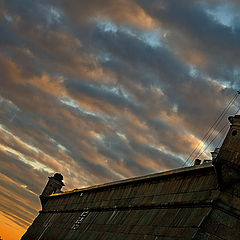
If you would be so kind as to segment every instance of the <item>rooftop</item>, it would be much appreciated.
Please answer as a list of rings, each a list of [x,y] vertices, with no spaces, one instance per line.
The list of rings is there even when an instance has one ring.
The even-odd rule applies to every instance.
[[[139,177],[130,178],[122,180],[95,185],[79,189],[76,189],[69,191],[58,193],[53,194],[49,197],[55,197],[64,195],[77,193],[87,191],[105,188],[109,188],[115,186],[131,184],[135,183],[144,182],[150,180],[159,179],[169,177],[174,177],[177,175],[183,175],[188,174],[194,171],[199,171],[207,169],[214,168],[214,166],[210,163],[204,163],[204,164],[188,167],[176,169],[171,170],[153,174],[141,176]]]

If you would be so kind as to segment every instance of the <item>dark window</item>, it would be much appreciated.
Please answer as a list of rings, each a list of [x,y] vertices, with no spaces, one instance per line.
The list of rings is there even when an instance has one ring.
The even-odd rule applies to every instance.
[[[232,132],[232,136],[236,136],[237,134],[237,130],[233,130]]]
[[[74,224],[71,229],[73,230],[77,230],[80,226],[82,222],[83,222],[87,215],[88,215],[89,211],[86,211],[82,212],[80,216],[78,218]]]

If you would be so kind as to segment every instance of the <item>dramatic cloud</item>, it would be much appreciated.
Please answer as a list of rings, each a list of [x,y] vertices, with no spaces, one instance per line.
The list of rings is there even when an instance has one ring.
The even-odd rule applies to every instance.
[[[239,1],[231,1],[199,0],[195,1],[181,0],[166,1],[160,0],[103,0],[79,1],[56,0],[52,1],[10,0],[0,0],[0,222],[0,235],[5,239],[15,239],[20,237],[35,217],[40,207],[38,196],[46,184],[48,177],[58,171],[63,174],[67,190],[171,169],[191,164],[197,154],[185,162],[192,151],[199,145],[199,154],[205,149],[200,158],[210,158],[210,151],[220,144],[228,128],[221,128],[227,123],[226,116],[209,140],[216,139],[209,145],[201,139],[210,126],[231,100],[240,86],[240,54],[239,50],[240,34],[240,8]],[[239,102],[235,101],[226,115],[237,113]]]

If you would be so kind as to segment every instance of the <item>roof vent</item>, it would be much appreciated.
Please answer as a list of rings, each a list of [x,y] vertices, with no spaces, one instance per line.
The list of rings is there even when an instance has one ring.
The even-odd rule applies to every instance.
[[[211,151],[212,159],[213,160],[215,160],[217,158],[220,148],[215,148],[215,149],[212,153]]]
[[[206,159],[204,161],[203,159],[203,164],[207,163],[211,163],[212,161],[213,160]]]
[[[195,159],[194,164],[194,166],[199,165],[201,164],[201,160],[199,159]]]

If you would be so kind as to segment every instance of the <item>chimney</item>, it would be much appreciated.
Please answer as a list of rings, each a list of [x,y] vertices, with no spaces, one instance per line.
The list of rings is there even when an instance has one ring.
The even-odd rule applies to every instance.
[[[212,159],[212,160],[216,159],[217,155],[218,156],[220,148],[215,148],[215,149],[212,153],[211,151]]]
[[[53,177],[47,177],[49,178],[48,182],[45,187],[41,195],[40,196],[40,200],[43,208],[46,203],[49,195],[56,193],[61,192],[61,189],[64,185],[63,180],[63,176],[59,173],[55,173]]]
[[[194,164],[194,166],[199,165],[201,164],[201,160],[199,159],[195,159]]]
[[[231,123],[230,128],[224,141],[216,157],[214,153],[213,163],[215,167],[218,177],[219,184],[220,188],[226,187],[230,184],[233,184],[237,182],[240,182],[240,150],[240,115],[235,115],[234,117],[232,116],[228,118],[229,122]]]

